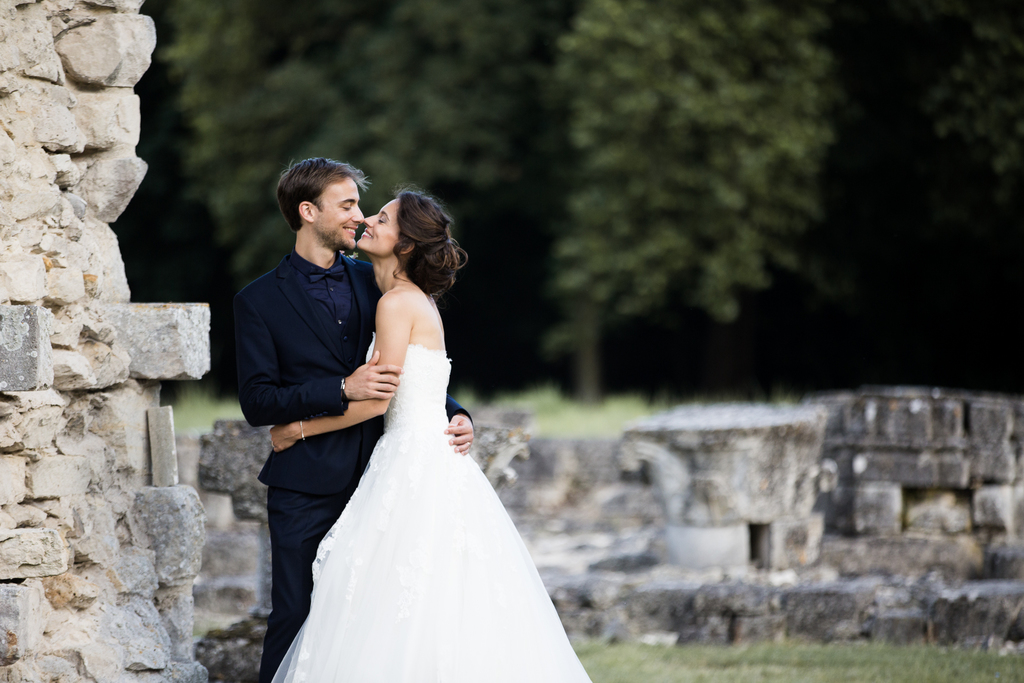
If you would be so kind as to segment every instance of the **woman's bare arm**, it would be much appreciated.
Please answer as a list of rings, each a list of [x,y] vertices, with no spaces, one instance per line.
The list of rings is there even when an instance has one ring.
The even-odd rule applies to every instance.
[[[403,367],[411,334],[414,312],[411,299],[399,292],[391,292],[383,296],[378,303],[376,315],[376,335],[375,350],[380,352],[379,364]],[[383,414],[388,409],[391,398],[383,399],[371,399],[349,403],[349,408],[344,415],[319,417],[275,426],[270,430],[274,452],[280,452],[292,446],[301,439],[350,427]]]

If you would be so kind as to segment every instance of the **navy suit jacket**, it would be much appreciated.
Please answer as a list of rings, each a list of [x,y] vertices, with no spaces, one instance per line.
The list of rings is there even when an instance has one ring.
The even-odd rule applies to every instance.
[[[234,307],[240,405],[247,421],[254,426],[266,426],[302,420],[321,415],[342,415],[347,406],[343,403],[340,390],[341,378],[350,376],[365,360],[374,328],[376,306],[380,296],[370,264],[342,256],[353,291],[353,307],[346,328],[357,334],[343,336],[316,302],[302,287],[297,273],[285,257],[276,269],[253,281],[235,296]],[[280,454],[271,452],[258,478],[263,484],[323,496],[341,492],[364,470],[375,445],[384,430],[382,416],[354,426],[301,440]],[[457,412],[466,412],[449,396],[447,406],[449,419]]]

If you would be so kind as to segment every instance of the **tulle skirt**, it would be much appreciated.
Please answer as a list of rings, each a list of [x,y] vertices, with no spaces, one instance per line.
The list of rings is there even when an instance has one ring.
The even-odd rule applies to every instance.
[[[310,613],[274,678],[275,683],[336,682],[367,683],[582,683],[590,680],[572,649],[547,592],[516,529],[483,473],[470,457],[455,453],[443,433],[447,421],[443,414],[426,422],[390,426],[378,443],[362,481],[341,517],[322,542],[314,566],[315,583]]]

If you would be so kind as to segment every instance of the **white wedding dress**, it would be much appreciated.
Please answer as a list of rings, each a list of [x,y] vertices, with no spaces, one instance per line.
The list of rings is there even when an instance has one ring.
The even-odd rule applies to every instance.
[[[274,683],[571,683],[590,681],[572,648],[528,552],[494,490],[472,457],[455,453],[444,432],[448,422],[444,405],[451,364],[444,352],[410,344],[401,383],[385,416],[385,431],[348,506],[321,543],[313,566],[314,581],[311,611],[274,678]]]

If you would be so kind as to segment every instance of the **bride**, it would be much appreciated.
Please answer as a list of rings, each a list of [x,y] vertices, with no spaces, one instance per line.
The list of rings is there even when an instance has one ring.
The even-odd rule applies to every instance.
[[[377,308],[375,345],[382,363],[403,366],[403,379],[392,399],[354,402],[344,416],[318,418],[272,428],[274,451],[284,450],[301,438],[351,426],[379,414],[385,415],[385,431],[350,502],[320,545],[313,568],[314,584],[310,613],[274,677],[274,683],[328,682],[377,683],[572,683],[590,680],[574,653],[529,554],[490,484],[473,459],[457,454],[443,433],[448,422],[444,405],[451,364],[445,353],[443,326],[435,300],[451,286],[467,255],[450,236],[450,217],[435,199],[418,192],[404,191],[365,222],[367,227],[357,246],[371,261],[382,296]]]

